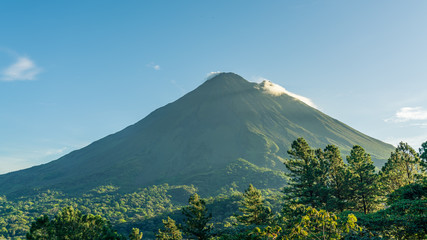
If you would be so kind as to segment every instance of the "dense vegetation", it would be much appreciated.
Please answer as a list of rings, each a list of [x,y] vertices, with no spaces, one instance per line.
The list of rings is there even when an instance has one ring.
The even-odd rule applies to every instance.
[[[288,170],[288,184],[280,191],[268,189],[259,190],[251,183],[243,193],[232,187],[225,189],[222,194],[205,199],[201,198],[193,186],[172,186],[165,184],[142,189],[136,192],[125,194],[119,192],[118,188],[110,185],[97,188],[79,197],[70,197],[56,191],[47,191],[35,196],[9,200],[4,197],[0,197],[0,238],[13,239],[25,238],[34,239],[179,239],[187,238],[194,239],[425,239],[427,235],[427,141],[423,145],[418,153],[407,144],[400,143],[380,171],[376,171],[369,154],[360,146],[354,146],[344,162],[337,147],[330,144],[323,149],[312,149],[304,139],[300,138],[293,142],[288,153],[291,157],[283,162]]]

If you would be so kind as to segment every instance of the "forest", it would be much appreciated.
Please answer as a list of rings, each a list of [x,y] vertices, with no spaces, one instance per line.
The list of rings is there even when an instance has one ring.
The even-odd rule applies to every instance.
[[[224,189],[224,192],[214,197],[203,198],[199,196],[195,187],[186,185],[176,186],[165,184],[141,189],[136,192],[123,194],[113,185],[99,187],[81,196],[70,196],[54,191],[44,191],[35,196],[23,197],[9,200],[5,197],[0,197],[0,238],[11,239],[220,239],[228,240],[237,239],[427,239],[427,142],[423,143],[418,152],[406,143],[401,142],[381,169],[376,169],[369,154],[360,146],[355,145],[344,160],[337,146],[329,145],[322,149],[313,149],[303,138],[299,138],[292,143],[288,153],[290,157],[284,161],[287,171],[288,181],[282,189],[258,189],[250,183],[242,193],[236,188]]]

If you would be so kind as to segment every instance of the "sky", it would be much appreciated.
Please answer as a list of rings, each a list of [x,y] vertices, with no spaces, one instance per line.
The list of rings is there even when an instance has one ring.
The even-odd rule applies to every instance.
[[[395,145],[402,141],[407,142],[417,150],[427,137],[427,1],[310,1],[249,1],[245,0],[175,1],[114,1],[110,0],[88,1],[57,1],[5,0],[0,2],[0,174],[49,162],[135,123],[157,108],[174,101],[203,83],[211,72],[235,72],[253,83],[267,79],[293,93],[309,100],[323,112],[370,136]]]

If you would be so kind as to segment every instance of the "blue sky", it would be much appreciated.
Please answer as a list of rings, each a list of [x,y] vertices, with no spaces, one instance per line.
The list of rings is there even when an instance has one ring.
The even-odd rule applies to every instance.
[[[366,134],[395,145],[400,141],[409,142],[415,149],[427,140],[427,58],[427,1],[180,1],[7,1],[0,1],[0,174],[48,162],[138,121],[157,108],[175,100],[203,83],[209,73],[219,71],[234,72],[251,81],[268,79],[294,93],[309,98],[324,112]]]

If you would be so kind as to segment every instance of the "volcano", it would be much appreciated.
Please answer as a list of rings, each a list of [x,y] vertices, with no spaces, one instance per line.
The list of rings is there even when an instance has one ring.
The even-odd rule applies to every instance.
[[[81,193],[102,185],[114,185],[125,191],[162,183],[194,185],[202,192],[213,194],[222,188],[236,185],[246,187],[248,183],[256,183],[261,187],[279,187],[286,183],[283,161],[292,142],[302,136],[313,148],[323,148],[330,143],[338,146],[343,154],[348,154],[353,145],[360,145],[371,155],[376,165],[381,166],[393,150],[393,146],[370,137],[323,113],[311,106],[310,102],[302,100],[276,84],[266,81],[259,83],[252,83],[233,73],[220,73],[179,99],[154,111],[137,123],[49,163],[6,174],[0,176],[0,195],[17,196],[48,189],[61,191],[65,193]]]

